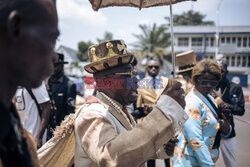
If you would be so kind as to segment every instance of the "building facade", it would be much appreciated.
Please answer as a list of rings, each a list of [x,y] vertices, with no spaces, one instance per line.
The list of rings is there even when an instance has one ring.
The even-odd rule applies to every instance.
[[[228,64],[228,68],[230,75],[229,77],[235,80],[235,81],[239,81],[241,85],[247,87],[250,83],[250,26],[218,26],[219,36],[219,46],[218,53],[224,55]],[[194,50],[196,53],[199,60],[206,58],[214,59],[216,50],[216,37],[215,39],[216,31],[216,26],[174,26],[175,44],[175,52],[180,53],[189,50]]]

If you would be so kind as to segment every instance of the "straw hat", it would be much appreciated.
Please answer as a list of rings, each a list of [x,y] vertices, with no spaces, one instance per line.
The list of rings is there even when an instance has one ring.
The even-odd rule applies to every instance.
[[[123,40],[111,40],[113,41],[109,41],[94,45],[90,46],[88,50],[88,55],[91,63],[85,66],[84,67],[85,70],[90,73],[94,73],[112,68],[113,67],[120,66],[120,65],[129,63],[135,58],[132,54],[127,51],[127,47]]]
[[[177,70],[177,74],[178,73],[186,72],[192,70],[194,66],[195,66],[197,62],[196,59],[196,55],[194,51],[192,50],[190,51],[184,52],[176,55],[176,59],[178,63],[179,67],[179,70]]]

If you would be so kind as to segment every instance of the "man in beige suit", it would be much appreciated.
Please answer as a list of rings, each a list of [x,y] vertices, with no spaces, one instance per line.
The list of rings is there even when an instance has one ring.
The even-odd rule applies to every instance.
[[[173,85],[174,81],[163,76],[159,76],[160,69],[160,65],[159,61],[153,59],[148,61],[146,69],[147,73],[148,76],[141,80],[138,84],[138,86],[139,86],[137,90],[138,94],[137,103],[136,105],[143,113],[139,115],[145,115],[145,116],[151,112],[157,101],[163,92],[166,88],[166,87],[170,87]],[[146,163],[148,167],[155,167],[155,160],[150,160]],[[169,159],[166,159],[165,162],[166,167],[170,166],[169,165]],[[137,122],[141,122],[144,118],[145,117],[141,117]]]
[[[179,82],[169,89],[164,90],[152,112],[145,118],[143,122],[136,125],[132,117],[127,111],[125,106],[131,103],[137,99],[136,92],[137,87],[136,84],[137,80],[133,78],[134,74],[130,63],[133,59],[132,55],[128,53],[124,41],[120,40],[114,40],[91,46],[88,52],[91,63],[84,67],[86,71],[93,73],[97,83],[97,95],[87,102],[87,104],[81,110],[79,115],[75,121],[75,135],[76,143],[75,158],[74,162],[76,167],[84,166],[85,167],[95,167],[99,166],[106,167],[139,167],[145,162],[150,159],[166,158],[167,156],[162,146],[171,139],[176,131],[180,130],[188,117],[183,110],[185,103],[183,94],[184,92]]]
[[[137,88],[138,96],[136,104],[137,108],[143,107],[143,110],[146,115],[150,112],[159,98],[167,86],[169,87],[173,85],[173,80],[167,78],[163,76],[159,76],[160,66],[159,62],[156,60],[149,60],[147,64],[146,70],[148,76],[141,80],[138,84],[138,90]]]

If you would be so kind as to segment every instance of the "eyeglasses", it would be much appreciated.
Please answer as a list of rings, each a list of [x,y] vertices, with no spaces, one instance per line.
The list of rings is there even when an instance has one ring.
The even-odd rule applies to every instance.
[[[133,70],[129,72],[119,73],[113,73],[116,75],[129,76],[131,78],[133,78],[137,76],[137,74],[136,70]]]
[[[153,68],[157,69],[158,71],[159,67],[160,66],[148,66],[148,68],[152,69]]]
[[[218,85],[218,81],[212,80],[208,80],[202,79],[204,80],[199,80],[199,83],[201,87],[205,87],[209,85],[208,84],[213,87],[216,87]]]

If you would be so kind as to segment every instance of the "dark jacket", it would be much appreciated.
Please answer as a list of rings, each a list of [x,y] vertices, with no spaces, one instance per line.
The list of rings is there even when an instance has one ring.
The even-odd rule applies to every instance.
[[[74,112],[75,108],[76,90],[76,85],[70,80],[65,76],[60,77],[55,83],[51,83],[51,80],[48,81],[49,89],[48,91],[51,99],[54,101],[55,105],[54,111],[52,111],[52,117],[49,124],[50,129],[55,129],[56,126],[59,126],[62,121],[65,117],[67,115]]]
[[[229,104],[230,114],[227,115],[227,117],[232,127],[232,131],[229,137],[227,138],[231,138],[236,136],[235,130],[234,127],[234,121],[233,116],[236,115],[242,116],[244,114],[245,110],[244,108],[245,104],[243,92],[241,87],[238,85],[227,80],[226,80],[225,84],[220,86],[222,94],[222,100],[228,104]],[[233,96],[236,96],[237,100],[235,101],[234,102]],[[223,113],[223,110],[222,111]]]

